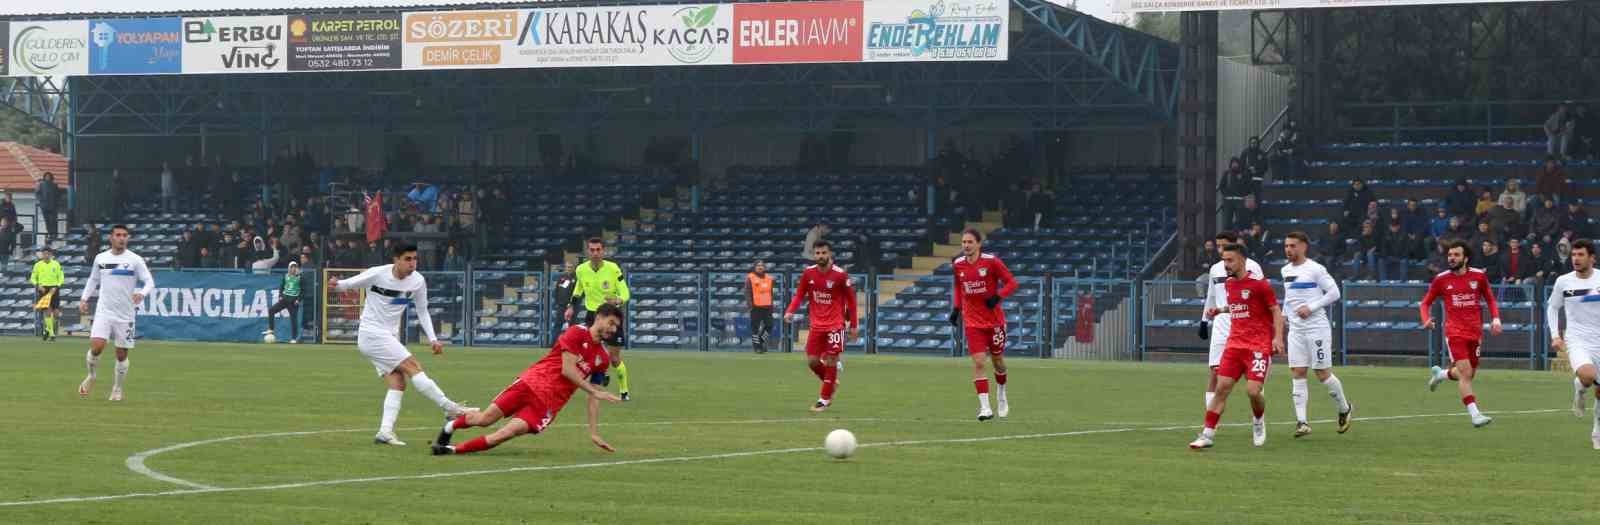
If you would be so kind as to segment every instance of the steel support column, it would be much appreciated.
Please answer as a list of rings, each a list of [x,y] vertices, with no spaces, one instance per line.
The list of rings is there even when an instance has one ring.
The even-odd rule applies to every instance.
[[[1178,233],[1181,244],[1180,264],[1192,268],[1201,262],[1198,247],[1213,235],[1216,229],[1217,201],[1215,165],[1217,161],[1217,51],[1218,41],[1216,12],[1187,12],[1180,15],[1181,36],[1180,97],[1177,107],[1179,141],[1178,170]]]

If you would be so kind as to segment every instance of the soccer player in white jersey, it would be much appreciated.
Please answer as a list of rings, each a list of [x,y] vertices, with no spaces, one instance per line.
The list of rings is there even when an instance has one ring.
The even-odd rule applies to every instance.
[[[1280,270],[1285,289],[1285,315],[1288,319],[1287,356],[1292,375],[1292,398],[1298,422],[1294,437],[1302,437],[1312,432],[1307,417],[1308,392],[1307,370],[1314,370],[1319,381],[1325,385],[1338,410],[1338,434],[1349,431],[1353,407],[1346,398],[1341,381],[1331,372],[1332,333],[1326,307],[1337,302],[1341,296],[1338,286],[1324,266],[1305,257],[1310,241],[1304,232],[1295,231],[1285,235],[1284,250],[1288,263]]]
[[[1571,247],[1571,262],[1574,270],[1556,279],[1547,303],[1546,320],[1549,328],[1552,347],[1558,351],[1565,350],[1574,374],[1574,414],[1581,418],[1584,414],[1584,394],[1596,384],[1597,368],[1600,364],[1600,277],[1594,273],[1595,249],[1593,241],[1581,238]],[[1593,448],[1600,451],[1600,408],[1597,408],[1591,434]],[[1561,330],[1560,315],[1564,308],[1566,314],[1565,331]],[[1600,400],[1600,389],[1596,389],[1596,397]]]
[[[90,348],[86,356],[88,374],[79,387],[79,396],[88,396],[93,389],[99,357],[109,340],[113,344],[117,361],[113,386],[109,399],[114,402],[123,400],[123,387],[129,367],[128,352],[135,347],[136,306],[154,289],[154,280],[143,258],[127,249],[130,232],[125,225],[114,225],[110,234],[110,249],[95,255],[88,280],[83,290],[79,307],[80,314],[88,314],[90,299],[97,297],[91,330]]]
[[[374,267],[346,280],[333,279],[329,284],[339,291],[366,288],[366,293],[357,338],[359,352],[371,362],[388,387],[384,401],[379,430],[373,443],[404,446],[394,433],[394,424],[400,410],[407,379],[424,395],[444,410],[446,418],[454,419],[472,410],[450,400],[427,374],[397,337],[407,306],[414,307],[421,328],[428,339],[434,354],[443,353],[443,343],[436,338],[428,310],[427,284],[423,276],[416,272],[417,248],[413,243],[396,244],[392,256],[392,264]]]
[[[1217,387],[1217,371],[1222,359],[1230,331],[1231,323],[1226,302],[1227,294],[1224,284],[1229,277],[1223,261],[1218,260],[1209,270],[1209,283],[1199,335],[1203,339],[1209,339],[1209,352],[1208,359],[1209,375],[1208,384],[1205,394],[1205,406],[1209,409]],[[1239,244],[1239,238],[1233,231],[1221,231],[1214,238],[1219,257],[1226,245]],[[1264,279],[1264,275],[1260,266],[1255,260],[1246,258],[1246,272],[1249,279]],[[1213,316],[1213,308],[1221,311]]]

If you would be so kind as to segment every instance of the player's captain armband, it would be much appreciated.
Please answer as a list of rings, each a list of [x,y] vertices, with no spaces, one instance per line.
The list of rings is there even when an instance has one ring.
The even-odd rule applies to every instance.
[[[591,384],[603,387],[609,386],[610,379],[608,375],[603,372],[596,372],[590,375],[590,380]]]

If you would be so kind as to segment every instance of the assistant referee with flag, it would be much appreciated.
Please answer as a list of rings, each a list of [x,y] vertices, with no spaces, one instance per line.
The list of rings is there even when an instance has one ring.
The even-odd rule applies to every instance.
[[[64,284],[64,274],[59,261],[55,260],[53,249],[47,245],[40,250],[39,259],[33,267],[29,282],[36,288],[37,297],[34,309],[44,311],[41,335],[42,340],[53,341],[56,337],[56,327],[60,311],[59,288]]]
[[[613,262],[604,260],[605,248],[603,240],[599,238],[589,238],[587,244],[588,262],[579,265],[575,272],[576,287],[565,313],[565,320],[571,321],[577,304],[581,301],[586,311],[585,324],[592,326],[598,308],[603,304],[613,304],[621,309],[631,296],[620,267]],[[612,365],[619,383],[619,394],[623,401],[629,401],[629,380],[622,353],[625,344],[626,316],[614,336],[604,342],[610,352]]]

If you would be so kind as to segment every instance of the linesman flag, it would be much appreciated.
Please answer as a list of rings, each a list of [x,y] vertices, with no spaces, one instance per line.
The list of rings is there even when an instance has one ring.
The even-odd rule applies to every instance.
[[[58,289],[52,289],[41,297],[38,302],[34,305],[33,309],[38,310],[48,310],[53,298],[58,291]]]

